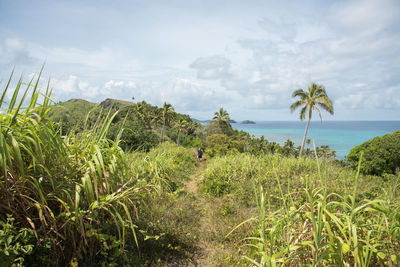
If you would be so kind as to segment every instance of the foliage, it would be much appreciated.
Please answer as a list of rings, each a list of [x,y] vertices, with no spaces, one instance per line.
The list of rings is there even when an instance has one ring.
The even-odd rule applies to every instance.
[[[107,115],[117,113],[113,119],[107,137],[114,140],[122,126],[126,129],[123,131],[119,145],[126,151],[139,149],[148,151],[159,143],[161,139],[172,141],[179,143],[185,143],[188,147],[196,137],[196,130],[200,125],[196,123],[187,115],[175,113],[172,106],[168,104],[162,108],[150,105],[144,101],[136,103],[112,99],[107,99],[99,104],[92,103],[81,99],[73,99],[50,107],[48,114],[50,119],[56,123],[55,128],[61,131],[61,135],[67,135],[72,131],[77,134],[85,129],[89,129],[93,127],[100,121],[104,121]]]
[[[138,152],[130,154],[128,161],[131,174],[136,176],[140,180],[151,184],[157,189],[151,194],[146,194],[143,204],[138,206],[138,212],[142,215],[139,219],[138,224],[142,230],[139,239],[141,244],[142,254],[145,263],[153,262],[156,260],[165,260],[172,256],[177,258],[187,256],[184,252],[193,250],[195,240],[198,235],[198,226],[199,208],[196,202],[191,201],[182,195],[183,182],[187,180],[189,175],[196,164],[195,154],[191,149],[187,149],[172,143],[166,142],[160,144],[147,153]]]
[[[202,141],[199,137],[195,136],[186,136],[188,137],[184,138],[181,144],[182,144],[182,146],[190,148],[196,148],[203,147],[203,145]]]
[[[72,132],[63,138],[57,132],[47,117],[50,92],[50,87],[42,99],[42,104],[38,104],[40,94],[38,90],[40,74],[35,83],[29,82],[21,97],[22,76],[17,84],[6,110],[0,114],[0,214],[10,214],[15,220],[16,234],[27,228],[33,231],[37,240],[33,245],[44,249],[36,250],[24,259],[30,265],[36,264],[38,258],[42,262],[51,262],[56,265],[67,265],[72,262],[92,265],[96,263],[113,264],[126,260],[127,247],[132,253],[137,245],[134,218],[131,214],[142,197],[143,188],[137,186],[137,180],[128,177],[125,155],[118,145],[120,133],[114,143],[104,139],[107,131],[116,114],[107,114],[104,120],[97,120],[90,131],[85,128],[79,133]],[[4,102],[4,98],[9,88],[10,81],[3,92],[0,102],[0,107]],[[30,92],[31,97],[26,107],[22,108],[24,101]],[[40,243],[50,239],[52,245],[43,247]],[[18,234],[12,238],[17,239]]]
[[[206,139],[206,143],[207,147],[206,152],[209,157],[213,157],[218,155],[235,154],[241,152],[239,151],[243,152],[243,144],[236,140],[224,134],[215,134],[208,136]]]
[[[58,123],[63,135],[67,135],[70,131],[76,127],[79,128],[76,130],[83,130],[83,122],[87,114],[92,110],[96,108],[96,104],[90,102],[85,100],[79,99],[72,99],[65,102],[61,102],[49,109],[48,115],[53,121]]]
[[[248,204],[252,202],[253,183],[262,185],[268,189],[268,194],[272,195],[271,203],[280,204],[279,186],[286,192],[294,190],[293,195],[297,196],[297,191],[304,187],[306,182],[318,183],[314,180],[306,180],[306,178],[312,175],[317,175],[318,166],[315,160],[311,158],[306,158],[299,160],[293,157],[286,157],[279,154],[272,154],[256,156],[242,153],[238,154],[214,157],[208,161],[207,168],[202,174],[203,178],[202,191],[213,196],[234,195],[236,200]],[[326,158],[325,162],[328,179],[329,190],[336,193],[341,194],[349,193],[352,187],[354,180],[350,177],[354,176],[354,171],[348,168],[343,168],[339,166],[332,160]],[[375,182],[380,181],[379,177],[362,176],[362,190],[360,194],[370,195],[375,195],[380,189],[382,185]]]
[[[232,128],[229,115],[226,110],[225,111],[222,107],[218,112],[215,112],[213,119],[202,129],[203,135],[206,137],[215,134],[224,134],[230,136],[234,134],[235,132]]]
[[[347,157],[347,161],[351,163],[355,167],[356,167],[360,157],[360,155],[363,151],[364,159],[361,164],[361,172],[367,174],[381,175],[386,173],[390,174],[394,174],[398,172],[400,167],[400,131],[396,131],[391,134],[387,134],[381,137],[376,137],[357,146],[352,149],[349,153]]]
[[[210,135],[217,134],[224,134],[229,136],[233,134],[234,132],[229,122],[228,123],[224,122],[219,122],[215,120],[211,120],[202,130],[203,134],[205,137]]]
[[[316,84],[312,82],[308,87],[308,92],[304,91],[303,89],[299,89],[293,92],[292,97],[298,97],[301,99],[291,104],[290,109],[292,113],[295,110],[299,107],[302,107],[300,111],[300,119],[302,122],[305,118],[307,112],[308,114],[308,120],[304,135],[299,153],[299,157],[301,157],[303,153],[304,147],[305,142],[310,121],[312,116],[312,110],[316,110],[318,113],[322,123],[322,118],[321,113],[319,107],[327,111],[333,115],[334,111],[333,108],[333,104],[331,100],[327,95],[325,88],[321,85]]]
[[[270,142],[263,137],[265,136],[260,136],[262,137],[256,138],[254,137],[250,139],[249,145],[250,147],[249,152],[254,155],[272,154],[277,153],[281,151],[281,147],[278,143],[274,142]]]
[[[83,115],[82,123],[72,125],[66,132],[46,116],[56,110],[49,107],[50,87],[42,97],[38,91],[40,77],[28,83],[21,95],[22,78],[18,81],[9,104],[4,101],[10,82],[6,87],[0,99],[0,150],[0,263],[8,265],[63,265],[103,266],[180,265],[196,265],[192,258],[204,248],[217,248],[211,265],[283,265],[287,266],[308,265],[318,266],[329,265],[398,265],[400,246],[400,214],[399,177],[387,173],[381,177],[361,175],[331,159],[333,154],[328,147],[316,148],[317,155],[324,158],[322,162],[309,157],[295,158],[299,150],[289,139],[283,146],[233,130],[226,133],[204,134],[207,129],[196,124],[186,115],[171,112],[169,123],[160,116],[161,109],[143,102],[137,104],[109,99],[90,108],[91,112]],[[208,162],[197,163],[195,151],[172,143],[175,142],[190,147],[200,147],[204,141],[209,158]],[[193,176],[198,177],[201,194],[194,190]],[[166,142],[159,143],[162,124]],[[237,252],[230,253],[235,246],[239,248]]]
[[[28,228],[18,228],[13,225],[15,220],[11,215],[7,215],[7,222],[0,221],[0,261],[2,266],[23,266],[24,261],[24,257],[31,254],[34,248],[35,238],[33,230]]]
[[[159,143],[159,137],[153,132],[145,129],[136,121],[128,120],[123,124],[124,128],[121,135],[120,140],[121,140],[119,144],[121,148],[125,151],[133,150],[137,150],[148,151]],[[112,140],[116,139],[121,129],[122,124],[112,124],[107,134],[107,137]]]
[[[295,152],[297,152],[294,146],[294,142],[289,139],[287,139],[287,140],[281,149],[281,151],[282,155],[287,156],[292,155],[296,155],[297,153]]]
[[[160,109],[160,113],[162,120],[162,125],[161,138],[161,142],[164,142],[165,127],[168,126],[172,116],[174,115],[174,110],[171,104],[164,102],[164,104],[161,110]]]
[[[294,190],[286,190],[277,177],[278,189],[276,193],[272,193],[269,186],[265,193],[263,185],[255,196],[259,215],[244,221],[232,230],[228,236],[248,222],[256,222],[256,228],[253,235],[243,239],[244,245],[247,249],[242,252],[243,257],[254,266],[299,265],[325,266],[329,265],[338,266],[344,265],[355,266],[374,266],[387,264],[392,265],[398,263],[400,239],[398,234],[399,226],[398,208],[400,198],[396,184],[392,190],[371,198],[361,198],[360,183],[362,179],[357,173],[351,188],[346,192],[333,192],[329,183],[329,174],[327,166],[317,163],[317,174],[306,177],[304,189]],[[274,205],[274,198],[275,194],[279,196],[279,205]],[[390,209],[395,209],[394,214]]]
[[[206,152],[209,157],[220,156],[228,154],[234,154],[246,152],[255,155],[279,154],[287,157],[298,156],[299,154],[300,147],[295,147],[293,142],[289,139],[281,146],[274,142],[269,142],[262,136],[258,138],[251,136],[246,132],[234,130],[232,135],[220,134],[207,135],[205,143],[207,147]],[[329,148],[329,146],[316,147],[315,151],[308,149],[304,150],[303,154],[309,157],[313,158],[316,150],[318,156],[322,158],[329,158],[334,159],[336,155],[334,151]]]
[[[222,108],[219,108],[221,109],[217,112],[215,112],[213,119],[219,121],[229,122],[230,120],[230,118],[228,112]]]
[[[153,185],[157,185],[159,189],[170,191],[175,191],[182,182],[183,178],[188,176],[188,170],[191,170],[196,164],[194,153],[182,147],[172,143],[164,142],[159,145],[148,153],[145,154],[141,153],[136,153],[131,155],[129,162],[131,172],[137,176],[140,180],[144,180]]]

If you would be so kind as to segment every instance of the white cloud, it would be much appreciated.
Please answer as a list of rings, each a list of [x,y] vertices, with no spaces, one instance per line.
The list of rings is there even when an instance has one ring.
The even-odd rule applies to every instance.
[[[87,99],[92,100],[96,100],[102,97],[113,95],[110,89],[105,86],[101,87],[93,85],[86,81],[84,81],[73,75],[71,75],[66,79],[51,79],[51,86],[53,89],[53,96],[55,96],[57,100],[65,100],[71,98],[77,98],[77,96]]]
[[[200,79],[216,80],[220,79],[225,78],[229,75],[229,71],[231,63],[228,59],[222,56],[212,56],[206,58],[202,57],[195,60],[190,66],[192,68],[197,70],[197,77]]]
[[[233,1],[229,3],[205,0],[200,4],[192,2],[178,5],[167,5],[155,2],[138,5],[121,2],[119,7],[99,4],[96,14],[84,3],[73,7],[73,20],[61,11],[55,11],[60,20],[83,26],[73,30],[63,26],[63,36],[59,34],[58,20],[52,20],[54,25],[48,24],[49,18],[21,21],[21,31],[8,22],[14,18],[6,16],[13,10],[2,10],[4,24],[0,28],[0,69],[9,69],[13,64],[39,68],[42,61],[46,60],[46,69],[56,78],[54,94],[63,100],[80,97],[99,102],[107,97],[138,101],[145,100],[153,104],[160,105],[165,101],[172,103],[177,109],[194,114],[210,114],[222,106],[241,118],[249,114],[265,119],[295,119],[295,115],[289,115],[290,93],[297,88],[306,88],[309,82],[322,83],[327,88],[328,94],[333,99],[339,114],[345,114],[348,109],[353,111],[374,108],[377,118],[386,118],[388,113],[393,117],[399,116],[400,82],[398,71],[400,65],[400,2],[393,0],[306,1],[299,2],[287,1]],[[27,31],[28,21],[46,23],[42,31],[34,35]],[[71,8],[70,2],[61,4]],[[60,38],[49,39],[54,34]],[[346,116],[335,119],[350,119]]]
[[[357,32],[358,36],[372,36],[381,31],[386,29],[390,24],[397,20],[398,21],[399,10],[400,6],[398,1],[392,0],[350,0],[352,1],[339,2],[333,6],[333,19],[340,24],[342,30],[353,32],[353,31]]]
[[[71,75],[65,80],[58,80],[54,79],[52,82],[52,87],[53,87],[59,92],[62,94],[67,94],[74,93],[78,92],[79,84],[78,77]]]
[[[13,38],[5,38],[1,44],[0,42],[0,64],[5,66],[14,64],[15,65],[31,65],[37,62],[38,60],[32,56],[27,46],[21,40]]]
[[[362,92],[358,92],[358,93],[349,95],[344,97],[340,97],[340,98],[336,100],[334,104],[339,108],[354,109],[360,108],[360,106],[363,102],[365,98],[364,94]]]

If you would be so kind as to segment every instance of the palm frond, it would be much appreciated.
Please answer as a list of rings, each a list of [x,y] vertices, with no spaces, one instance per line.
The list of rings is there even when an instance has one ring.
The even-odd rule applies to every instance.
[[[228,122],[230,119],[228,112],[225,110],[223,109],[225,108],[220,108],[220,110],[219,111],[214,113],[213,121],[214,120],[223,121]]]
[[[320,111],[318,107],[316,106],[318,105],[313,105],[312,108],[316,110],[316,112],[317,110],[321,121],[322,124],[322,116]]]
[[[299,100],[291,104],[290,109],[291,113],[293,113],[296,109],[304,104],[304,101],[303,100]]]
[[[292,97],[292,98],[299,97],[302,99],[303,99],[307,98],[307,94],[308,96],[307,92],[306,92],[302,89],[297,89],[297,90],[293,92]]]
[[[332,101],[328,98],[324,101],[326,102],[318,102],[317,104],[323,109],[328,112],[332,115],[334,114],[334,110]]]
[[[302,122],[305,118],[306,113],[308,106],[305,106],[301,109],[300,114],[300,119]]]
[[[315,84],[317,83],[313,83],[308,86],[310,97],[315,98],[320,95],[325,95],[326,93],[325,88],[321,85]]]

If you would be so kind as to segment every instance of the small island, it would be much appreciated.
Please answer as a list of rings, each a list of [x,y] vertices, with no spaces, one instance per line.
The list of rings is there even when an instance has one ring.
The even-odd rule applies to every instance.
[[[242,124],[257,124],[253,121],[247,120],[245,120],[240,123]]]

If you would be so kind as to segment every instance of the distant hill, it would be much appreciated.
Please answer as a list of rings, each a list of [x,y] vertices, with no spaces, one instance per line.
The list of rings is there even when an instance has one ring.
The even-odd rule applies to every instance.
[[[107,114],[113,114],[118,111],[111,124],[107,136],[113,140],[116,136],[123,123],[126,130],[123,133],[121,146],[125,149],[135,149],[139,148],[147,150],[159,143],[163,121],[161,108],[149,104],[144,101],[136,103],[109,98],[99,103],[94,103],[80,99],[73,99],[51,106],[48,114],[50,119],[56,123],[54,126],[61,130],[62,135],[68,134],[71,130],[80,131],[84,129],[85,125],[89,128],[102,121],[106,118]],[[183,143],[191,142],[195,135],[195,131],[200,125],[193,120],[187,115],[174,112],[170,112],[165,127],[166,140]],[[181,121],[185,121],[184,128],[178,125]]]
[[[253,121],[247,120],[245,120],[240,123],[242,124],[257,124]]]
[[[209,123],[213,120],[203,120],[193,119],[194,121],[205,124],[205,123]],[[232,120],[229,120],[230,123],[237,123],[237,121],[230,119]]]
[[[111,107],[109,106],[119,107],[123,107],[132,106],[133,104],[132,102],[120,100],[113,99],[107,98],[107,99],[101,102],[100,105],[101,107],[106,108]]]
[[[100,103],[95,103],[91,102],[81,99],[72,99],[65,102],[61,102],[55,105],[50,108],[49,115],[50,119],[56,122],[71,123],[74,125],[79,122],[85,119],[88,113],[92,111],[93,116],[97,116],[102,109],[107,110],[112,107],[114,111],[118,110],[123,113],[126,113],[127,109],[132,108],[135,104],[131,102],[113,99],[108,98]]]
[[[98,104],[94,103],[81,99],[72,99],[65,102],[59,103],[53,106],[52,105],[48,114],[50,119],[56,122],[62,122],[66,130],[71,128],[79,122],[84,120],[87,114],[98,106]]]

